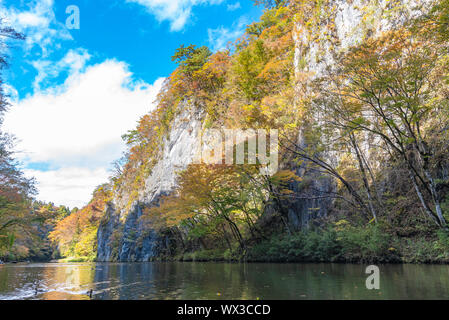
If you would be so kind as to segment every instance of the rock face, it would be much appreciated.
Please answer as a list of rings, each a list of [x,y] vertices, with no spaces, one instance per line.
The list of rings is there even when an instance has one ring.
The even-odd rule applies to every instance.
[[[97,260],[103,262],[108,261],[112,261],[113,250],[112,243],[112,236],[115,229],[119,226],[118,215],[115,214],[115,210],[111,204],[106,210],[106,214],[107,220],[101,224],[98,230],[97,239]]]
[[[142,208],[156,205],[160,197],[171,192],[176,185],[177,172],[185,168],[192,162],[200,147],[199,136],[201,132],[203,115],[199,111],[185,105],[183,110],[176,118],[169,136],[165,141],[161,157],[146,180],[144,190],[140,190],[138,199],[128,211],[118,198],[107,208],[106,219],[100,226],[98,233],[98,261],[149,261],[171,248],[170,238],[159,235],[152,231],[145,231],[139,219],[142,214]],[[372,1],[354,0],[337,0],[332,3],[335,7],[333,19],[335,27],[332,32],[339,44],[335,47],[331,42],[321,41],[310,41],[310,31],[298,23],[295,38],[296,45],[294,65],[297,75],[306,72],[316,77],[323,73],[326,67],[331,66],[334,61],[333,53],[344,50],[369,36],[375,35],[401,24],[407,16],[421,14],[416,8],[421,4],[431,4],[428,0],[402,0],[403,7],[395,13],[389,12],[389,0]],[[322,195],[336,189],[331,179],[308,172],[306,166],[294,168],[299,176],[306,176],[310,182],[305,188],[303,184],[296,184],[291,186],[298,199],[283,205],[284,214],[288,217],[289,228],[297,230],[307,227],[313,219],[326,216],[332,205],[330,198],[323,198]],[[331,161],[338,161],[335,155],[329,154],[325,156]],[[326,27],[316,31],[322,35],[326,32]],[[274,211],[274,208],[267,208],[267,215]],[[302,138],[300,133],[297,141],[301,142]]]
[[[391,10],[392,1],[338,0],[333,2],[334,10],[330,19],[334,26],[333,31],[327,26],[322,26],[316,31],[325,39],[333,38],[332,40],[310,41],[313,31],[297,23],[294,36],[295,40],[295,56],[294,61],[295,71],[298,76],[307,73],[310,81],[324,74],[327,68],[332,68],[335,61],[335,55],[359,43],[368,37],[374,37],[384,32],[403,25],[407,18],[419,16],[428,9],[432,1],[426,0],[400,0],[400,6],[396,6],[397,10]],[[331,178],[307,171],[307,165],[296,168],[296,174],[301,177],[306,177],[309,182],[306,187],[296,184],[291,187],[299,199],[286,204],[288,212],[288,222],[293,230],[299,230],[308,226],[312,220],[326,216],[332,207],[333,201],[329,198],[323,196],[336,190],[335,183]],[[321,156],[329,163],[335,165],[339,162],[339,155],[329,152]],[[297,144],[303,148],[305,143],[300,130]],[[368,150],[370,147],[368,143],[362,144],[360,148]],[[298,88],[308,85],[298,80]],[[319,122],[320,114],[315,114],[314,118]]]
[[[164,249],[160,247],[164,238],[159,235],[155,232],[151,230],[145,232],[142,223],[138,221],[142,214],[142,206],[137,202],[128,214],[124,222],[120,222],[113,207],[109,205],[107,215],[110,219],[100,227],[98,233],[98,252],[97,261],[148,261],[155,257]],[[121,235],[119,242],[118,250],[114,248],[113,242],[114,231],[119,231]]]
[[[115,199],[107,208],[105,221],[101,223],[98,232],[97,261],[148,261],[156,257],[166,250],[170,250],[169,238],[159,235],[155,232],[146,230],[139,219],[142,215],[143,208],[156,205],[161,197],[170,193],[175,188],[177,172],[186,168],[193,160],[200,145],[199,137],[201,132],[203,114],[185,105],[183,110],[174,121],[172,130],[164,142],[162,154],[145,183],[145,188],[139,192],[139,200],[132,204],[130,210],[126,210],[123,200]]]

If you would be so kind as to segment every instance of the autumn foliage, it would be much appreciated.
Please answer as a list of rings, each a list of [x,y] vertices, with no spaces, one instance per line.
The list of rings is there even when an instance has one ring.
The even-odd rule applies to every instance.
[[[359,9],[362,15],[360,38],[343,51],[336,24],[337,2],[325,0],[292,0],[288,1],[256,1],[267,6],[260,20],[248,26],[244,34],[231,48],[213,53],[206,46],[182,45],[171,58],[178,66],[165,82],[154,110],[141,118],[136,128],[123,136],[129,148],[117,164],[110,183],[96,190],[92,200],[87,206],[59,221],[50,236],[63,256],[95,258],[96,232],[108,201],[113,198],[124,216],[140,200],[148,177],[161,157],[166,139],[181,111],[195,111],[202,115],[203,128],[279,129],[281,168],[273,177],[261,175],[257,165],[238,166],[193,164],[178,172],[177,189],[144,209],[141,219],[148,230],[154,230],[175,239],[178,253],[219,248],[244,257],[254,244],[265,240],[273,234],[294,236],[295,232],[308,232],[314,227],[311,237],[322,235],[323,244],[317,246],[324,252],[341,249],[345,257],[359,256],[353,253],[363,247],[376,257],[392,254],[387,239],[395,239],[395,246],[406,246],[403,239],[412,235],[434,240],[439,255],[447,255],[445,237],[449,215],[449,161],[448,20],[449,4],[447,0],[435,1],[430,9],[418,18],[408,16],[404,23],[382,33],[370,25],[376,22],[378,12],[393,16],[404,11],[399,0],[382,4],[366,1]],[[318,203],[318,207],[304,206],[302,215],[312,215],[324,201],[331,204],[320,221],[297,229],[291,214],[305,203]],[[18,193],[3,191],[5,198],[17,200]],[[322,180],[328,181],[329,189],[318,188]],[[320,72],[315,72],[308,67],[313,63]],[[288,247],[292,254],[299,250]],[[121,240],[117,237],[114,246]]]
[[[68,257],[76,259],[81,258],[93,261],[96,257],[96,252],[97,230],[104,213],[106,204],[110,200],[111,192],[108,185],[102,185],[95,190],[92,199],[88,205],[81,209],[73,212],[64,219],[59,221],[55,226],[53,231],[49,235],[49,239],[56,245],[60,255],[64,257]]]

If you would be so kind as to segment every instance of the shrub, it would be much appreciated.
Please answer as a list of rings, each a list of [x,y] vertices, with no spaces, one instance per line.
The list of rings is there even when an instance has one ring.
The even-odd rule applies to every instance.
[[[273,237],[269,240],[261,242],[250,249],[248,255],[248,261],[287,262],[334,262],[338,261],[355,262],[386,262],[395,260],[397,258],[391,245],[391,237],[378,226],[356,227],[346,226],[342,228],[329,227],[328,229],[312,231],[302,232],[291,235],[278,235]]]
[[[391,236],[378,225],[370,225],[366,227],[348,227],[338,232],[338,239],[341,244],[343,259],[350,262],[387,262],[393,259],[393,252],[391,244],[392,240]]]
[[[220,249],[216,249],[212,250],[203,250],[192,252],[188,252],[183,254],[182,260],[185,261],[200,261],[198,262],[205,261],[224,261],[225,251],[224,251]]]
[[[322,231],[314,231],[302,232],[291,235],[281,235],[275,236],[271,239],[260,243],[251,248],[248,254],[248,260],[253,261],[288,262],[315,261],[333,261],[338,258],[340,249],[337,240],[337,236],[334,230],[329,229]]]

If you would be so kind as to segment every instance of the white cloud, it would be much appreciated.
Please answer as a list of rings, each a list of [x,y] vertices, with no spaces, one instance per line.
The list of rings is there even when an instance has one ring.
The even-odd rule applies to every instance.
[[[93,191],[92,186],[106,181],[104,173],[114,159],[118,159],[126,148],[120,137],[129,130],[134,129],[139,118],[153,108],[154,102],[164,79],[159,79],[152,85],[139,81],[134,81],[125,63],[114,60],[108,60],[96,65],[84,67],[84,63],[88,57],[87,53],[71,51],[59,62],[52,64],[64,68],[71,62],[74,66],[64,84],[45,91],[38,90],[32,95],[18,101],[13,101],[10,111],[6,114],[3,128],[17,137],[19,141],[17,148],[22,161],[26,163],[46,163],[52,168],[62,168],[56,171],[47,172],[33,171],[41,185],[39,199],[62,203],[66,200],[79,203],[87,201],[84,195]],[[74,186],[74,179],[62,179],[69,173],[76,176],[75,170],[79,170],[79,178]],[[53,180],[57,186],[51,187]],[[72,194],[75,189],[80,192]],[[83,195],[80,189],[85,189]],[[55,191],[54,195],[49,191]]]
[[[25,46],[27,51],[36,46],[40,47],[44,57],[50,53],[55,45],[55,42],[61,40],[71,40],[72,38],[65,25],[57,21],[53,10],[54,0],[35,0],[27,2],[27,10],[22,10],[12,7],[5,7],[0,3],[0,17],[4,19],[6,24],[13,26],[16,30],[25,34],[26,36]]]
[[[229,28],[222,26],[215,29],[208,29],[208,40],[211,47],[214,52],[220,50],[225,49],[228,43],[234,41],[244,33],[247,25],[248,21],[246,17],[242,17]]]
[[[237,2],[233,4],[228,4],[227,6],[227,10],[230,11],[234,11],[240,8],[241,8],[241,6],[240,2]]]
[[[192,8],[199,5],[216,5],[222,3],[224,0],[127,0],[127,2],[133,3],[137,3],[143,6],[159,20],[157,21],[170,21],[170,26],[172,31],[178,31],[182,30],[192,16]]]
[[[38,60],[31,62],[31,63],[38,73],[35,78],[33,85],[35,91],[37,92],[40,88],[41,83],[50,78],[57,77],[61,72],[66,71],[70,74],[77,74],[84,68],[86,63],[91,57],[86,50],[81,48],[76,50],[69,50],[63,59],[55,63],[54,61],[48,60]]]
[[[38,182],[39,195],[38,198],[46,201],[50,201],[58,205],[65,205],[71,208],[77,207],[80,208],[87,204],[90,199],[95,187],[103,183],[107,182],[108,176],[108,172],[103,168],[91,169],[80,167],[70,167],[46,172],[35,170],[26,170],[25,174],[31,177],[35,177]]]
[[[48,26],[49,24],[49,19],[46,18],[35,13],[29,12],[25,12],[17,14],[16,19],[18,23],[24,27],[35,27]]]
[[[0,0],[0,18],[4,18],[4,22],[27,36],[24,46],[25,61],[33,66],[37,72],[33,85],[35,91],[21,100],[16,89],[9,85],[4,88],[10,95],[11,107],[4,120],[3,130],[16,136],[19,142],[16,149],[20,152],[16,155],[28,168],[26,174],[37,178],[40,200],[80,207],[89,201],[92,192],[96,186],[107,181],[109,168],[112,161],[120,158],[125,148],[121,136],[129,130],[134,129],[139,118],[153,108],[153,103],[164,79],[159,79],[153,84],[148,84],[142,81],[135,81],[126,64],[115,60],[107,60],[99,64],[87,66],[91,57],[87,50],[81,48],[67,50],[64,41],[73,39],[63,23],[57,21],[54,12],[54,0],[38,0],[16,3],[8,7]],[[190,17],[190,6],[186,6],[182,0],[179,5],[172,5],[170,1],[158,1],[171,4],[161,6],[162,10],[173,6],[171,14],[183,13],[185,19],[180,16],[173,20],[172,28],[176,29]],[[54,86],[54,80],[67,76],[63,84]],[[53,60],[56,53],[64,52],[65,56],[58,61]],[[217,1],[192,0],[194,4]],[[40,170],[41,165],[51,170]]]

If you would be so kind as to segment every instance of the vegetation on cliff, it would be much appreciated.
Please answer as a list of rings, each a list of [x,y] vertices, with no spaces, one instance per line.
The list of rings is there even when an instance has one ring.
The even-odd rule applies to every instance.
[[[130,149],[119,163],[106,194],[96,192],[89,206],[59,222],[51,237],[65,256],[94,258],[95,254],[95,233],[106,203],[112,196],[125,207],[119,209],[125,212],[138,200],[146,179],[161,156],[165,136],[169,133],[176,116],[187,106],[205,111],[204,128],[279,129],[281,170],[272,177],[261,175],[256,165],[237,166],[192,164],[179,175],[177,191],[161,199],[159,205],[145,208],[142,220],[147,226],[171,238],[174,246],[166,255],[184,260],[235,260],[243,258],[254,261],[366,261],[449,262],[448,222],[449,216],[449,148],[448,35],[449,0],[434,1],[432,8],[420,8],[425,12],[417,18],[408,14],[401,1],[389,1],[383,4],[369,1],[359,9],[363,15],[360,39],[344,48],[335,22],[337,3],[325,0],[291,0],[287,1],[257,1],[267,6],[260,21],[250,25],[232,49],[211,53],[207,47],[181,46],[171,58],[179,65],[167,80],[158,98],[158,107],[140,120],[138,127],[124,136]],[[332,199],[326,216],[316,217],[317,208],[308,208],[306,213],[315,217],[310,225],[300,230],[290,221],[291,202]],[[387,31],[378,33],[377,21],[397,17],[406,20]],[[313,180],[331,178],[332,191],[315,190]]]

